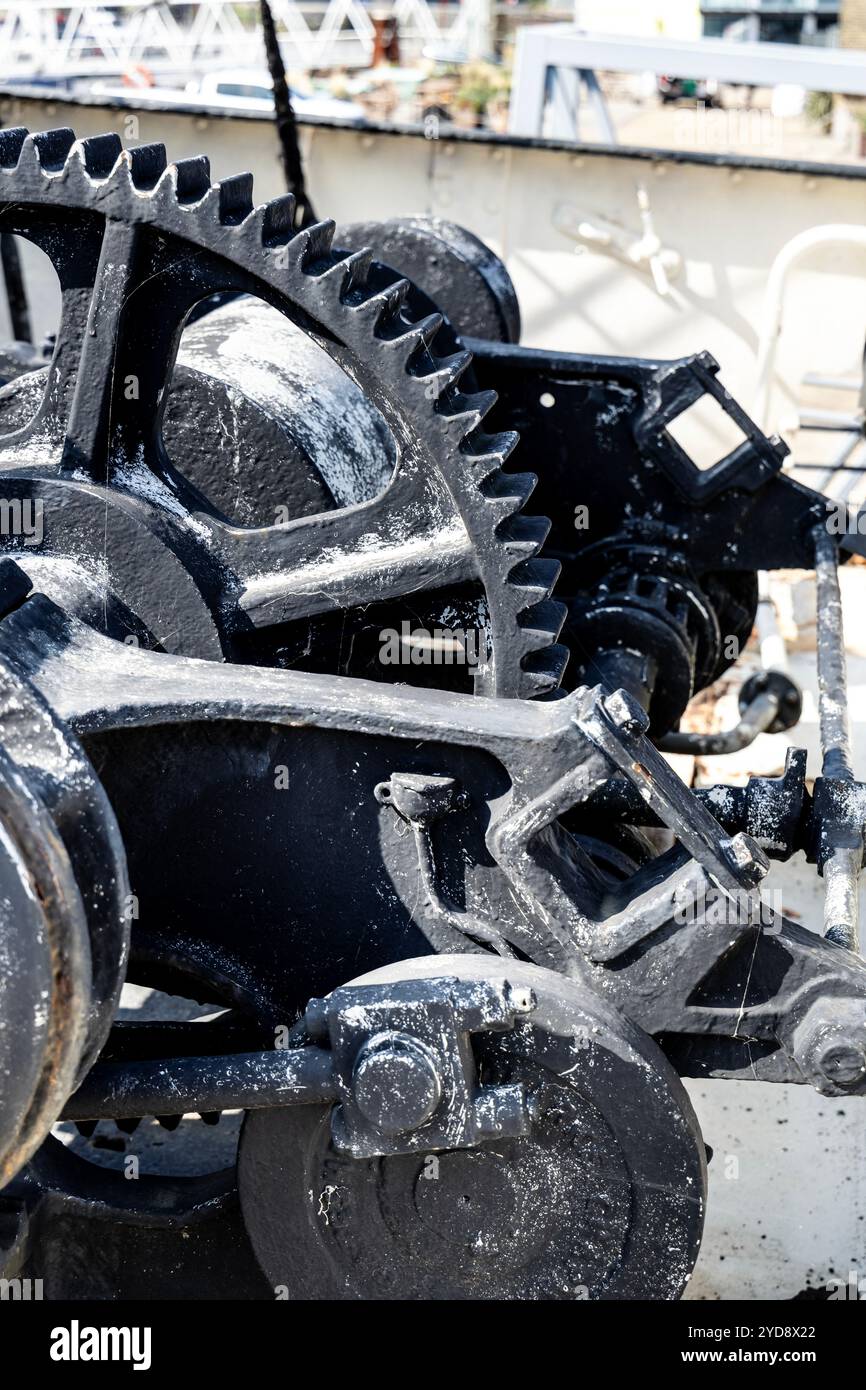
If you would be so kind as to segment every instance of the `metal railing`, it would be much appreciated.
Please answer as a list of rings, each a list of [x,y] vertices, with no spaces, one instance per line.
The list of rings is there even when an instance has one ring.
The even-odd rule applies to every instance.
[[[59,6],[51,0],[13,0],[0,6],[0,78],[65,77],[124,72],[144,63],[151,72],[186,72],[204,68],[262,65],[263,52],[257,5],[218,0],[106,0],[102,3]],[[374,28],[367,5],[358,0],[272,0],[272,11],[287,65],[310,68],[369,64],[373,54]],[[428,5],[427,0],[389,0],[382,8],[397,19],[401,42],[407,52],[416,53],[433,44],[466,45],[490,11],[489,0],[464,0],[459,4]]]

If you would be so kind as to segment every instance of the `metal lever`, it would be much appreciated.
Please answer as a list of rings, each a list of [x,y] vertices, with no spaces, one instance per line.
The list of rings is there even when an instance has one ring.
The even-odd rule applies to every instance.
[[[664,752],[687,754],[698,756],[717,756],[739,751],[751,745],[760,734],[783,732],[798,722],[802,709],[802,697],[798,687],[785,673],[777,671],[756,672],[743,686],[739,698],[740,720],[733,728],[716,733],[672,732],[657,740],[657,747]]]
[[[823,757],[822,781],[837,792],[846,784],[855,789],[848,716],[847,675],[836,543],[823,524],[813,530],[817,594],[817,656],[820,733]],[[820,863],[825,881],[824,937],[859,952],[859,882],[863,864],[864,846],[863,825],[858,816],[855,822],[832,813],[822,818]],[[833,799],[843,808],[846,801],[837,797]],[[816,800],[820,798],[820,790],[816,786]]]

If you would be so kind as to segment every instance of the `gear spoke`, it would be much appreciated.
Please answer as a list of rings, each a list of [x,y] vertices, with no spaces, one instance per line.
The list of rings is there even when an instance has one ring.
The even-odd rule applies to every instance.
[[[30,445],[25,458],[30,465],[43,467],[59,459],[68,415],[79,373],[81,346],[85,337],[93,287],[99,258],[101,218],[83,213],[73,219],[73,239],[62,236],[58,218],[51,213],[13,203],[0,204],[0,230],[20,236],[49,254],[58,278],[61,295],[60,321],[54,351],[48,368],[41,402],[33,417],[16,432],[0,439],[0,466],[11,462],[20,467],[22,459],[21,443]]]
[[[120,438],[122,447],[130,445],[136,425],[142,433],[136,444],[149,443],[159,422],[155,410],[169,368],[173,342],[179,330],[158,295],[136,304],[136,337],[124,329],[129,302],[153,279],[142,227],[107,220],[79,352],[77,378],[67,426],[62,471],[85,472],[93,481],[104,482],[110,471],[109,453],[113,430]]]
[[[381,496],[362,505],[301,519],[286,526],[247,530],[220,528],[217,534],[223,554],[244,578],[240,606],[256,626],[266,626],[345,607],[399,598],[477,577],[477,564],[468,534],[458,520],[443,530],[431,526],[421,532],[412,517],[427,492],[433,502],[433,487],[412,487],[404,476],[395,480]]]

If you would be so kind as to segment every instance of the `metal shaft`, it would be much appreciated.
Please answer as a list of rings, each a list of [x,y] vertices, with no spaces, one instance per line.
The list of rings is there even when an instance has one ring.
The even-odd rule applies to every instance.
[[[322,1103],[335,1098],[336,1090],[331,1053],[315,1046],[217,1057],[191,1057],[132,1063],[99,1063],[93,1067],[76,1093],[69,1100],[61,1117],[66,1120],[123,1119],[152,1114],[208,1113],[233,1108],[254,1109],[280,1105]]]
[[[820,733],[823,757],[823,776],[853,781],[847,693],[847,671],[845,653],[841,596],[838,578],[838,554],[836,544],[824,526],[814,529],[817,600],[817,668],[818,672]]]
[[[624,647],[611,647],[598,650],[592,660],[589,673],[592,683],[598,682],[610,692],[620,689],[626,689],[644,710],[649,710],[656,679],[658,674],[655,661],[645,653],[634,651]]]
[[[823,525],[814,528],[817,618],[817,657],[820,733],[823,758],[822,772],[825,778],[846,782],[854,780],[848,712],[847,677],[841,597],[838,575],[838,553],[835,541]],[[853,847],[843,833],[824,864],[825,887],[824,936],[855,951],[859,949],[859,880],[862,867],[862,845]]]

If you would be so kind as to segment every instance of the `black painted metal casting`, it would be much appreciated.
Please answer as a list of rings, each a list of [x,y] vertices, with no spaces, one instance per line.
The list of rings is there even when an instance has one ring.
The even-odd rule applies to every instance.
[[[813,1084],[830,1096],[866,1094],[866,967],[857,947],[856,889],[864,853],[865,788],[851,772],[836,562],[823,499],[783,475],[784,445],[763,435],[724,390],[708,353],[673,362],[553,354],[520,347],[517,299],[502,263],[463,229],[426,219],[297,230],[290,198],[255,208],[249,175],[212,184],[205,158],[168,163],[162,147],[0,130],[0,234],[28,238],[50,255],[62,289],[62,315],[50,362],[18,343],[0,353],[0,947],[0,1273],[42,1279],[49,1298],[676,1299],[701,1245],[707,1154],[681,1076]],[[779,776],[694,792],[674,773],[663,748],[724,752],[797,723],[800,693],[781,672],[761,673],[742,689],[740,725],[709,743],[676,732],[687,703],[736,661],[754,625],[758,569],[817,565],[823,596],[819,658],[826,765],[810,795],[799,749]],[[113,1123],[128,1159],[142,1117],[216,1119],[247,1112],[234,1161],[202,1176],[125,1175],[60,1142],[52,1128]],[[770,862],[803,850],[827,877],[830,907],[817,931],[787,921],[760,893]],[[698,469],[667,427],[707,394],[734,420],[743,442],[709,469]],[[201,1018],[131,1023],[116,1018],[123,980],[201,1003]]]

